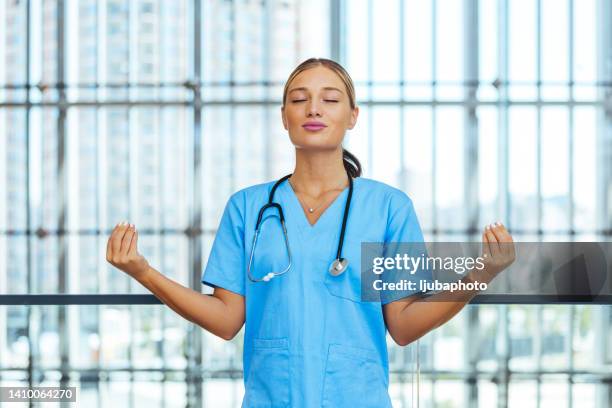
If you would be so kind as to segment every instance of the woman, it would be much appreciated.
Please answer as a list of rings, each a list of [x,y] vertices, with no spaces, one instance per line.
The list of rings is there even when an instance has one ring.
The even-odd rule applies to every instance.
[[[414,291],[380,296],[378,303],[361,299],[360,242],[423,242],[423,237],[411,200],[405,193],[386,184],[362,177],[359,160],[341,147],[346,130],[354,128],[358,116],[353,83],[345,70],[335,62],[325,59],[309,59],[298,66],[289,77],[285,85],[281,110],[283,124],[295,148],[296,164],[292,174],[279,180],[251,186],[233,194],[226,206],[201,282],[214,287],[213,295],[205,295],[172,281],[150,266],[137,250],[138,233],[133,225],[123,223],[115,227],[108,243],[107,260],[136,279],[176,312],[214,334],[229,340],[239,332],[245,320],[244,355],[245,407],[389,407],[386,330],[397,344],[406,345],[449,320],[474,296],[474,292],[456,292],[438,302],[415,302]],[[489,281],[514,259],[514,252],[497,243],[513,242],[505,227],[497,223],[486,227],[482,237],[487,268],[472,272],[469,279]],[[286,235],[279,226],[280,211],[285,221]],[[267,207],[259,211],[268,202],[279,203]],[[254,240],[256,226],[260,230]],[[256,250],[251,256],[254,241]]]

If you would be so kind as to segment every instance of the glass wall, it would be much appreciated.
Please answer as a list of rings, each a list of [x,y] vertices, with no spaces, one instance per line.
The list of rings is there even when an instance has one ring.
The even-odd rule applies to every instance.
[[[232,191],[287,174],[294,164],[293,148],[279,118],[283,82],[296,64],[311,56],[333,57],[345,65],[355,81],[361,110],[357,126],[347,136],[346,145],[363,163],[366,176],[400,187],[412,197],[427,240],[479,240],[480,230],[488,222],[503,220],[517,240],[609,240],[611,228],[612,99],[612,6],[605,0],[265,0],[0,0],[0,294],[143,294],[147,291],[105,261],[106,240],[115,223],[126,219],[138,225],[141,251],[155,267],[176,281],[204,291],[199,281],[224,206]],[[82,406],[238,406],[242,395],[242,335],[228,343],[193,326],[166,307],[152,305],[0,306],[0,385],[55,385],[62,379],[80,387]],[[390,338],[391,394],[397,407],[553,406],[606,407],[612,403],[612,314],[609,306],[571,305],[470,305],[449,323],[409,347],[397,347]]]

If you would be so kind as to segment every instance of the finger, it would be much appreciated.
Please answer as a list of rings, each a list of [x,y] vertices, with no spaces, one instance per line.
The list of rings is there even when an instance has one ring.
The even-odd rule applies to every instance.
[[[491,225],[491,231],[495,237],[498,243],[498,246],[501,254],[507,255],[508,253],[508,248],[506,244],[505,246],[505,237],[502,230],[506,228],[503,228],[500,222],[497,222]]]
[[[131,225],[132,224],[128,224],[127,229],[122,240],[121,247],[121,254],[126,255],[129,249],[133,235],[133,229]]]
[[[117,235],[117,231],[118,231],[121,224],[122,223],[117,223],[113,229],[108,240],[107,245],[107,259],[112,260],[112,258],[115,252],[114,245],[115,239]]]
[[[499,231],[500,231],[502,246],[505,251],[504,252],[509,255],[513,255],[514,253],[514,244],[513,239],[511,235],[504,225],[500,223]]]
[[[134,226],[132,226],[129,231],[131,235],[129,241],[125,250],[125,254],[128,255],[130,254],[130,249],[131,251],[132,244],[135,240],[134,236],[135,236]]]
[[[114,234],[112,246],[113,250],[113,255],[117,255],[121,253],[121,246],[123,238],[127,229],[127,224],[124,220],[124,222],[120,223],[117,229]]]
[[[501,242],[513,242],[512,236],[511,236],[509,232],[506,228],[503,223],[499,222],[497,222],[498,226],[497,230],[502,239],[501,238]]]
[[[135,255],[137,252],[138,230],[137,232],[135,225],[134,227],[134,232],[130,245],[128,252],[128,255]]]
[[[487,238],[486,231],[483,231],[482,236],[482,247],[483,257],[488,261],[491,257],[491,252],[489,247],[489,243]]]
[[[485,229],[485,234],[486,234],[489,245],[490,252],[492,257],[495,257],[500,255],[500,249],[496,238],[492,231],[491,225],[487,225]]]

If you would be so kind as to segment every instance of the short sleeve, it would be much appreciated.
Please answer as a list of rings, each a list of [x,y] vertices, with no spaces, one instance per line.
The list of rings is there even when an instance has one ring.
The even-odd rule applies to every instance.
[[[395,258],[398,253],[402,258],[405,254],[412,259],[427,258],[427,250],[422,233],[412,201],[405,193],[401,192],[390,199],[390,206],[384,245],[384,256]],[[381,304],[385,304],[419,293],[420,281],[433,281],[432,271],[426,268],[418,267],[411,270],[401,269],[388,269],[382,275],[383,282],[388,283],[414,282],[414,288],[410,289],[406,287],[399,290],[381,290]]]
[[[241,209],[245,207],[240,202],[240,193],[235,193],[229,200],[224,210],[202,278],[202,283],[209,286],[222,288],[244,296],[245,294],[245,284],[244,280],[245,272],[244,233],[244,214]]]

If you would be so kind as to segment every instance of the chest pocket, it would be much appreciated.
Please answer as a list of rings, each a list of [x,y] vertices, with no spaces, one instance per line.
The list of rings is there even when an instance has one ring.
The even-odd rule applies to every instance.
[[[328,292],[334,296],[356,302],[379,300],[379,296],[377,299],[372,298],[372,291],[368,291],[368,298],[362,298],[362,284],[367,284],[367,279],[362,279],[361,256],[361,241],[368,242],[368,239],[354,239],[346,237],[343,249],[343,257],[347,258],[349,262],[348,268],[343,273],[338,276],[331,275],[328,271],[329,266],[335,256],[335,250],[332,258],[327,259],[324,282]],[[363,288],[364,292],[368,288]]]

